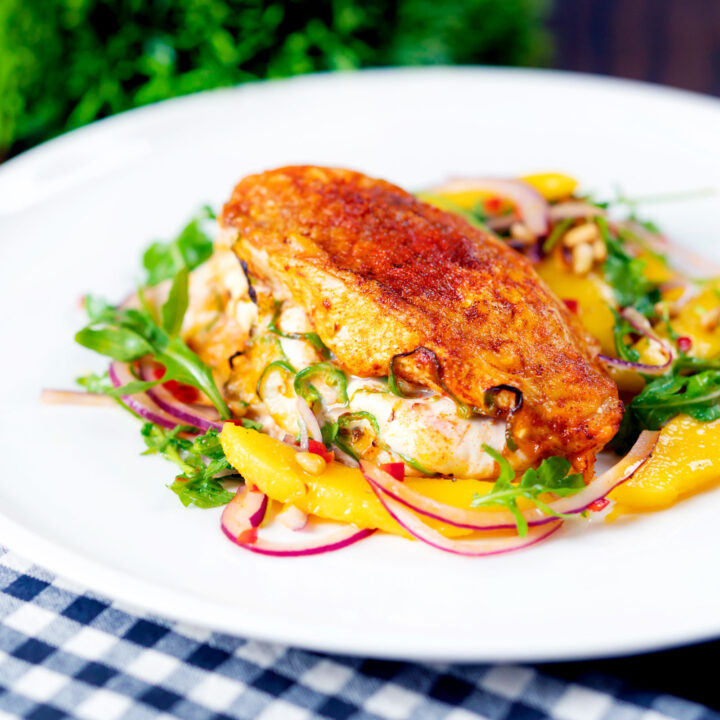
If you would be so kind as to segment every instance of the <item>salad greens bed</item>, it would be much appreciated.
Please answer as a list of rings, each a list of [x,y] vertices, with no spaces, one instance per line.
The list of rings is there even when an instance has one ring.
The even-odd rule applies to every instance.
[[[658,430],[676,415],[685,414],[704,422],[720,418],[720,361],[690,358],[680,343],[674,361],[665,374],[659,377],[645,376],[646,385],[632,400],[626,409],[620,428],[610,446],[620,454],[627,452],[642,430]],[[634,309],[654,323],[663,322],[673,343],[678,339],[662,306],[659,286],[649,281],[644,274],[645,261],[629,255],[625,247],[628,242],[638,242],[639,238],[621,225],[613,231],[604,217],[597,217],[597,222],[608,251],[608,257],[602,268],[605,280],[612,288],[619,306]],[[618,357],[633,362],[639,361],[639,353],[627,344],[627,338],[633,336],[634,330],[624,318],[615,312],[614,338]],[[619,204],[630,204],[631,212],[630,219],[652,233],[659,234],[659,229],[653,223],[637,219],[633,202],[621,197]],[[653,255],[664,264],[669,263],[666,257],[653,250]],[[612,203],[601,203],[606,206]]]
[[[190,221],[174,240],[168,243],[154,242],[144,253],[142,263],[146,273],[146,284],[137,289],[142,309],[121,309],[91,295],[86,296],[84,304],[90,322],[74,336],[77,343],[120,362],[131,362],[149,355],[166,369],[162,377],[151,381],[139,380],[114,388],[106,372],[102,377],[94,374],[78,378],[77,383],[88,392],[103,393],[117,400],[126,395],[131,395],[172,380],[191,386],[207,395],[223,419],[231,419],[231,414],[213,379],[210,370],[179,336],[183,318],[188,306],[188,272],[209,258],[213,247],[212,240],[202,227],[202,221],[213,214],[206,209]],[[216,429],[211,428],[205,434],[189,439],[187,435],[198,432],[195,428],[179,426],[170,430],[146,421],[142,427],[141,433],[147,447],[145,454],[159,454],[177,465],[180,472],[170,487],[185,506],[192,504],[204,508],[227,504],[234,497],[220,482],[219,477],[233,474],[238,477],[224,456]],[[155,310],[144,299],[143,287],[149,287],[172,278],[169,295],[157,318]]]

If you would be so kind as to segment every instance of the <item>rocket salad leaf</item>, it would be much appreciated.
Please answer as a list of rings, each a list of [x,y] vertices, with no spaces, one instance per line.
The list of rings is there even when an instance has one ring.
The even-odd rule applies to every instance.
[[[194,431],[193,428],[179,426],[171,430],[165,429],[151,423],[145,423],[141,432],[147,448],[144,454],[161,454],[180,468],[181,473],[169,487],[176,493],[184,506],[193,505],[203,508],[217,507],[227,504],[234,495],[224,488],[217,475],[223,472],[223,478],[231,476],[225,473],[235,474],[233,479],[239,478],[225,457],[220,444],[217,430],[211,428],[203,435],[190,440],[179,435],[184,431]]]
[[[165,280],[175,277],[180,270],[184,267],[191,270],[203,263],[211,256],[213,249],[213,242],[211,238],[203,229],[203,224],[206,220],[214,218],[214,214],[210,208],[206,206],[183,229],[176,238],[169,242],[156,242],[149,246],[142,256],[142,264],[147,273],[145,285],[154,286]]]
[[[162,317],[162,328],[171,336],[179,335],[182,325],[183,319],[187,310],[189,302],[188,290],[189,278],[189,273],[187,265],[179,270],[173,279],[167,300],[163,306],[161,311]]]
[[[607,248],[608,256],[603,266],[603,272],[605,280],[612,288],[617,302],[620,307],[634,307],[643,315],[648,316],[652,314],[656,303],[661,299],[659,290],[656,285],[648,280],[644,272],[645,266],[645,261],[641,259],[632,257],[626,252],[622,240],[613,234],[606,219],[602,216],[597,216],[595,220]]]
[[[720,371],[706,370],[690,376],[670,375],[652,381],[631,401],[630,408],[634,415],[646,429],[657,430],[676,415],[683,413],[703,422],[708,422],[720,418]]]
[[[493,448],[483,444],[483,449],[499,464],[500,472],[490,493],[485,495],[475,494],[471,503],[471,507],[492,506],[503,506],[512,513],[515,519],[519,536],[524,537],[528,531],[528,525],[517,503],[519,498],[524,498],[535,504],[543,513],[561,518],[569,516],[555,511],[546,503],[538,499],[541,494],[549,492],[562,496],[573,495],[585,486],[583,476],[578,473],[569,473],[571,466],[570,461],[562,457],[551,457],[543,460],[537,469],[531,468],[525,471],[518,484],[514,484],[515,473],[508,460]]]
[[[157,383],[172,380],[195,387],[207,395],[223,419],[229,419],[231,414],[213,379],[210,369],[184,342],[178,335],[187,304],[187,268],[181,268],[173,282],[170,294],[161,311],[165,328],[159,326],[147,310],[127,309],[116,308],[94,297],[86,301],[91,323],[76,334],[76,342],[90,349],[119,361],[131,362],[148,355],[165,367],[165,375],[160,380],[149,383],[133,383],[107,393],[125,395],[145,390]]]

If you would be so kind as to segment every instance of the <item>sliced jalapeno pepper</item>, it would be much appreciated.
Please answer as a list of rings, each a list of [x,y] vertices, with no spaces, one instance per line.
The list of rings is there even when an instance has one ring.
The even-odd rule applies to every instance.
[[[304,399],[311,405],[316,402],[322,402],[322,397],[320,393],[310,380],[316,376],[320,376],[328,386],[335,389],[337,394],[337,402],[347,406],[348,401],[347,384],[347,378],[344,372],[329,362],[314,364],[300,371],[296,376],[294,382],[294,387],[296,394]]]
[[[395,368],[395,364],[398,359],[409,357],[417,353],[423,354],[429,358],[434,368],[435,374],[435,381],[446,395],[456,404],[458,416],[466,419],[472,416],[474,410],[460,400],[448,389],[443,380],[442,375],[442,370],[439,361],[435,352],[423,346],[420,346],[411,351],[393,356],[389,364],[388,383],[388,387],[393,394],[403,398],[419,397],[411,394],[405,394],[401,389],[397,380]]]
[[[296,332],[286,332],[280,329],[277,324],[282,307],[282,302],[277,301],[275,305],[274,313],[268,327],[268,331],[280,337],[288,339],[301,340],[307,342],[315,348],[321,355],[326,360],[330,358],[330,351],[322,341],[317,333],[313,332],[302,333]]]

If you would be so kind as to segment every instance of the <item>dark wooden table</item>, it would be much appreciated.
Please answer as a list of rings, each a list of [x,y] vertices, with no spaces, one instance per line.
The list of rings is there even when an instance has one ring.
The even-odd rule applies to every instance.
[[[612,75],[649,81],[720,96],[720,0],[555,0],[550,25],[555,37],[555,68]]]

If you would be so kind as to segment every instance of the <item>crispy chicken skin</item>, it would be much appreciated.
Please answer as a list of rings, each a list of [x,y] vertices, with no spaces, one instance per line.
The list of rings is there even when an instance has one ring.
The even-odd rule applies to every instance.
[[[425,203],[392,184],[348,170],[305,166],[278,169],[242,179],[224,208],[219,222],[235,238],[234,251],[248,264],[251,274],[268,284],[277,298],[290,298],[307,310],[318,334],[347,372],[360,376],[387,376],[393,357],[413,353],[395,360],[394,369],[399,377],[448,394],[480,412],[510,419],[513,438],[531,460],[559,454],[571,458],[577,470],[590,470],[595,455],[615,434],[623,411],[617,388],[598,363],[596,344],[532,269],[531,263],[500,241],[473,227],[462,218]]]

